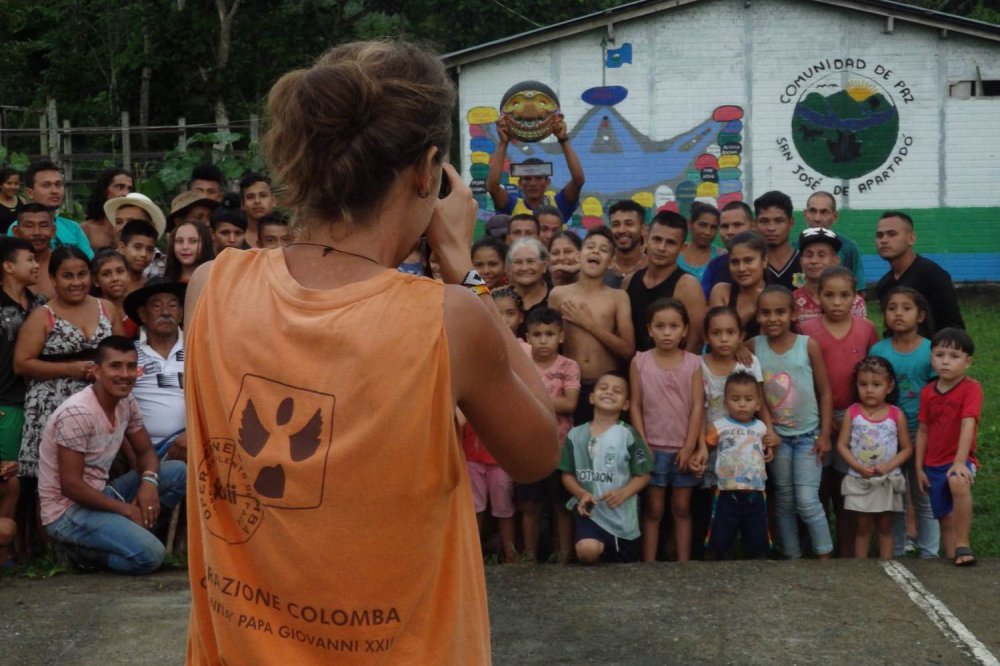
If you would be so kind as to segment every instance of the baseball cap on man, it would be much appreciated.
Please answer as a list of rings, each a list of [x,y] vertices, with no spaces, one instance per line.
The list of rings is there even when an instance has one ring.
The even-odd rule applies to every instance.
[[[813,227],[802,230],[798,240],[798,248],[800,252],[810,245],[818,243],[824,243],[830,245],[835,251],[839,252],[842,246],[842,242],[837,234],[831,230],[821,227]]]
[[[132,192],[125,196],[108,199],[104,204],[103,208],[106,218],[110,221],[114,220],[119,209],[126,206],[134,206],[140,208],[150,215],[151,221],[159,236],[162,236],[166,228],[166,219],[161,209],[146,195],[136,192]]]

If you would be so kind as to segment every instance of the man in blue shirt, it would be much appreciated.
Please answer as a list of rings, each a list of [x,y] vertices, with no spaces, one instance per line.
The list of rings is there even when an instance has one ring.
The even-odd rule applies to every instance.
[[[500,118],[497,123],[499,144],[491,156],[486,184],[487,189],[493,201],[496,212],[513,215],[525,213],[535,214],[539,206],[548,205],[558,208],[565,221],[569,221],[577,207],[581,190],[585,182],[585,178],[581,163],[569,140],[567,126],[562,118],[557,122],[553,133],[562,149],[571,177],[570,181],[552,198],[546,196],[546,192],[551,184],[551,176],[529,175],[519,176],[520,195],[511,195],[501,183],[501,177],[510,139],[505,118]],[[535,158],[524,160],[523,164],[543,164],[542,160]]]
[[[63,176],[58,166],[50,161],[44,160],[31,164],[25,173],[24,180],[27,194],[31,202],[44,205],[52,211],[55,217],[55,234],[51,242],[53,249],[62,245],[74,245],[80,248],[89,258],[93,258],[93,252],[90,242],[81,227],[75,221],[57,214],[58,209],[63,206],[65,195],[65,185]],[[13,235],[10,229],[7,235]]]

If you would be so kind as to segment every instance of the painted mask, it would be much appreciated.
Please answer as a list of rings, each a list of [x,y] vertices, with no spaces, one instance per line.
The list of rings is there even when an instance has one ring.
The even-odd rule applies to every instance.
[[[507,118],[508,128],[512,136],[524,142],[537,142],[549,136],[553,131],[555,124],[559,118],[560,108],[558,97],[550,87],[537,81],[524,81],[513,86],[503,95],[500,106],[501,115]]]

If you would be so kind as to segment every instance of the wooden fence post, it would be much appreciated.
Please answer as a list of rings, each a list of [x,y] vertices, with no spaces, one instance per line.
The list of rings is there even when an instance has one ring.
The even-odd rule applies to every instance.
[[[63,128],[62,145],[62,154],[64,158],[63,167],[63,172],[65,187],[65,198],[64,205],[66,210],[72,210],[73,206],[73,189],[71,186],[73,182],[72,141],[71,128],[70,119],[64,119],[62,124]]]
[[[48,154],[50,159],[56,164],[60,164],[60,157],[59,153],[60,149],[58,130],[58,122],[56,102],[54,98],[47,98],[46,110],[48,135]]]
[[[39,155],[47,155],[49,151],[48,146],[47,118],[45,112],[39,112]]]
[[[121,111],[122,155],[122,160],[123,168],[131,171],[132,165],[130,139],[129,114],[127,111]]]

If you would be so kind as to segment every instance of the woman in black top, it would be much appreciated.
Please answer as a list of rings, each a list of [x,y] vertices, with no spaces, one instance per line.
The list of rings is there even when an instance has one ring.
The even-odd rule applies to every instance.
[[[748,340],[759,335],[760,329],[756,314],[757,297],[765,286],[765,273],[767,262],[765,242],[761,236],[753,232],[747,231],[739,234],[733,239],[729,254],[729,266],[733,282],[722,282],[714,286],[710,294],[709,307],[721,305],[730,305],[739,313],[744,332],[744,340]]]

